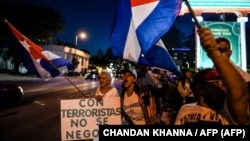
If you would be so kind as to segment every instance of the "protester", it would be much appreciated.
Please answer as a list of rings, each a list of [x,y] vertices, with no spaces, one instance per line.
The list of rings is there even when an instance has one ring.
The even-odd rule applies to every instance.
[[[231,45],[230,40],[225,37],[217,37],[216,40],[217,45],[218,49],[221,53],[224,53],[230,60],[231,58],[230,59],[231,56],[233,51]],[[250,92],[250,74],[246,71],[243,70],[233,62],[232,63],[236,68],[247,83],[248,85],[248,89]],[[250,95],[249,97],[249,105],[250,103]],[[250,112],[250,107],[249,109],[249,114]]]
[[[156,105],[158,117],[160,117],[161,113],[161,106],[162,104],[160,100],[161,96],[160,94],[160,90],[162,86],[161,84],[160,86],[160,81],[155,74],[151,71],[150,67],[143,64],[139,64],[138,66],[139,68],[137,82],[141,89],[147,89],[142,91],[150,91],[154,97]]]
[[[229,39],[228,39],[224,37],[217,37],[216,40],[218,50],[222,53],[224,53],[230,60],[231,54],[232,56],[232,52],[231,45]],[[247,72],[241,69],[241,68],[237,66],[232,62],[245,80],[247,82],[249,82],[250,80],[250,74]]]
[[[190,85],[192,81],[192,73],[189,68],[185,68],[181,70],[182,74],[182,75],[177,82],[177,89],[179,94],[181,95],[182,99],[182,104],[190,103],[195,102],[195,99],[191,89],[190,90]]]
[[[219,51],[216,41],[211,31],[208,28],[204,27],[198,30],[198,31],[203,49],[207,52],[207,54],[213,62],[216,69],[212,68],[199,71],[194,77],[191,87],[193,93],[197,99],[197,102],[183,105],[178,112],[178,114],[175,121],[175,125],[196,124],[224,124],[222,125],[235,124],[244,125],[249,124],[249,115],[248,110],[249,106],[248,102],[249,98],[247,84],[234,65],[233,65],[228,57]]]
[[[158,90],[156,95],[157,97],[156,96],[157,100],[157,104],[158,103],[160,104],[158,105],[160,110],[162,110],[162,108],[164,108],[167,103],[167,94],[170,88],[170,85],[168,79],[167,72],[165,70],[159,69],[155,69],[156,77],[158,79],[158,83],[156,87]]]
[[[158,83],[158,82],[157,78],[156,78],[154,73],[150,70],[150,67],[142,64],[139,64],[138,67],[139,67],[138,76],[137,80],[140,85],[145,85],[156,88]]]
[[[127,68],[123,70],[122,69],[123,79],[123,89],[121,95],[121,102],[122,124],[125,125],[140,125],[153,124],[157,124],[158,122],[156,111],[156,107],[154,98],[151,93],[150,91],[142,91],[137,82],[137,73],[135,69],[131,68]]]
[[[119,96],[118,90],[114,87],[111,85],[112,79],[112,78],[109,72],[104,70],[104,71],[101,72],[99,76],[99,86],[96,90],[95,95],[95,99],[99,101],[106,97],[115,97]]]

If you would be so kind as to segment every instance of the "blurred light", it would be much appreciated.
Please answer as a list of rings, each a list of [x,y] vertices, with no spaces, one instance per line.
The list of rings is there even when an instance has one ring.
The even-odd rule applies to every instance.
[[[188,48],[172,48],[172,50],[176,50],[179,51],[177,50],[182,51],[190,51],[190,49]]]

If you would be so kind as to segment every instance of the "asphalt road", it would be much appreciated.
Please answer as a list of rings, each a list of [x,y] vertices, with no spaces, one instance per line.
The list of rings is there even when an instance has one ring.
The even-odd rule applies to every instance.
[[[42,81],[38,78],[29,77],[25,76],[11,77],[1,77],[4,75],[0,75],[0,81],[10,82],[19,84],[23,86],[25,90],[25,96],[23,101],[15,107],[5,108],[0,108],[0,141],[61,141],[61,135],[60,104],[61,100],[70,99],[77,99],[82,98],[82,93],[87,94],[85,95],[93,96],[95,90],[98,82],[92,81],[83,81],[83,78],[79,77],[71,78],[69,79],[83,92],[81,93],[73,86],[69,82],[63,78],[57,78],[47,82]]]

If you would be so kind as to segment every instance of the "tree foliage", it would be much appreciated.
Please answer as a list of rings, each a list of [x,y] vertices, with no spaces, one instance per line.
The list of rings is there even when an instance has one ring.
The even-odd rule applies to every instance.
[[[63,31],[65,22],[64,21],[60,12],[48,7],[39,6],[31,3],[27,4],[19,3],[10,4],[2,2],[0,4],[0,17],[6,19],[12,23],[18,30],[33,41],[39,43],[44,43],[48,42],[49,39],[53,37],[57,34]]]

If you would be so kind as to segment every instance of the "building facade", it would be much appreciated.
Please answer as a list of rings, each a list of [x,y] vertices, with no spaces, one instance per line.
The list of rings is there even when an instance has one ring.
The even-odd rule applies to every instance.
[[[89,65],[90,54],[86,53],[81,50],[76,49],[71,47],[55,45],[42,45],[42,47],[46,50],[50,51],[70,61],[72,61],[75,56],[76,58],[79,63],[75,70],[75,72],[82,72],[82,70],[84,70],[88,69]]]

